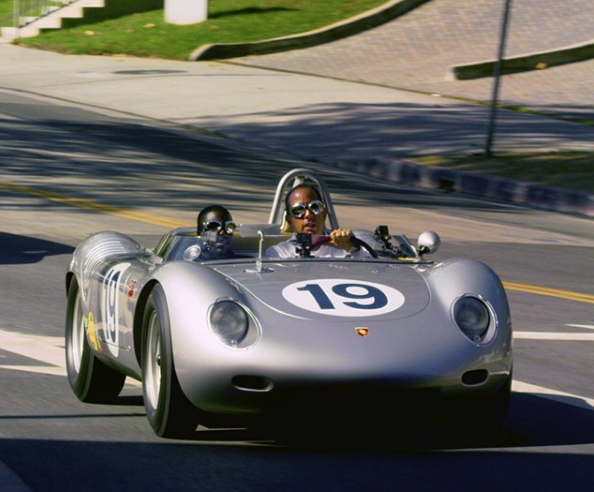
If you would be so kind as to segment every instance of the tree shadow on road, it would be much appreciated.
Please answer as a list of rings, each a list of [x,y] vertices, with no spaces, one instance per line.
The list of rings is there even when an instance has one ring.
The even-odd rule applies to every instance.
[[[42,261],[45,257],[49,256],[70,254],[74,251],[73,247],[40,238],[20,235],[16,235],[5,232],[0,232],[0,265],[15,265],[36,263]]]
[[[95,115],[89,120],[89,112],[76,108],[66,108],[63,118],[42,118],[28,122],[7,122],[10,144],[0,149],[3,170],[9,175],[26,175],[37,181],[40,187],[77,197],[132,209],[157,206],[164,209],[181,210],[198,210],[207,205],[219,202],[248,213],[260,211],[261,215],[248,222],[262,222],[270,207],[278,181],[289,170],[298,167],[311,167],[322,174],[339,205],[355,205],[369,201],[370,195],[376,205],[412,206],[425,209],[442,209],[446,207],[470,207],[469,200],[458,194],[431,194],[403,186],[397,191],[382,175],[377,178],[338,171],[328,162],[307,161],[298,156],[271,150],[261,138],[282,148],[285,139],[297,138],[312,148],[323,145],[330,149],[345,142],[329,141],[323,137],[324,130],[313,123],[305,127],[301,124],[279,128],[270,128],[254,123],[246,133],[238,126],[233,127],[240,139],[235,141],[222,138],[196,139],[181,134]],[[353,121],[344,123],[344,140],[349,140],[362,131],[365,123],[352,114]],[[501,209],[493,204],[475,202],[471,206],[486,209]],[[89,186],[89,182],[103,183],[110,178],[109,184]],[[68,179],[68,186],[58,185]],[[250,144],[253,136],[257,145]]]

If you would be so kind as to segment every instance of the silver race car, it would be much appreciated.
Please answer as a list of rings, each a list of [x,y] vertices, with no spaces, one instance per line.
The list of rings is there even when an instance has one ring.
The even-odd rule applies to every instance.
[[[324,179],[308,169],[295,169],[280,180],[267,224],[242,224],[232,235],[232,251],[218,258],[212,244],[193,228],[177,229],[165,234],[155,249],[146,249],[129,236],[115,232],[99,232],[84,240],[75,250],[67,276],[66,356],[68,377],[73,392],[83,402],[108,402],[116,399],[127,376],[141,381],[148,420],[158,436],[184,438],[213,415],[275,415],[325,410],[327,414],[364,411],[367,419],[374,415],[429,414],[480,430],[500,427],[506,414],[512,378],[512,330],[510,313],[504,287],[493,270],[481,262],[458,258],[435,263],[425,258],[438,250],[440,239],[434,232],[421,233],[415,246],[405,236],[391,234],[385,225],[368,231],[354,231],[356,241],[368,254],[333,258],[316,258],[316,243],[325,239],[303,234],[294,235],[295,255],[287,259],[265,257],[266,248],[286,240],[284,199],[287,190],[297,184],[311,182],[320,190],[327,209],[330,230],[339,225]]]

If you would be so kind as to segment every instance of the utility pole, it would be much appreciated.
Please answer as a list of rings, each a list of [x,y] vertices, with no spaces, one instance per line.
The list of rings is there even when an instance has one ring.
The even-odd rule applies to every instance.
[[[498,54],[497,60],[495,64],[493,74],[494,80],[492,96],[491,102],[491,106],[485,153],[487,157],[492,157],[492,149],[493,137],[495,129],[497,106],[498,102],[502,64],[505,53],[505,46],[511,9],[512,0],[505,0],[505,5],[503,17],[501,25],[501,30]]]
[[[21,9],[20,4],[20,0],[14,0],[13,9],[13,27],[17,30],[17,34],[18,34],[18,30],[20,26]]]
[[[185,25],[198,23],[206,20],[208,16],[208,0],[164,0],[164,9],[165,21],[172,24]]]

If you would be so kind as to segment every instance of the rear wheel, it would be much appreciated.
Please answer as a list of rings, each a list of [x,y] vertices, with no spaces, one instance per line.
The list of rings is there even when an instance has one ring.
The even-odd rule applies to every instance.
[[[65,340],[66,344],[66,364],[69,383],[74,393],[81,401],[89,403],[108,403],[116,399],[124,384],[126,376],[105,365],[92,352],[87,339],[87,320],[84,315],[80,290],[77,279],[73,277],[68,294]]]
[[[184,438],[190,436],[197,428],[200,417],[200,411],[187,399],[182,390],[176,375],[173,356],[168,309],[163,288],[157,284],[148,299],[143,318],[142,347],[142,372],[144,401],[148,419],[153,429],[158,436],[169,438]]]

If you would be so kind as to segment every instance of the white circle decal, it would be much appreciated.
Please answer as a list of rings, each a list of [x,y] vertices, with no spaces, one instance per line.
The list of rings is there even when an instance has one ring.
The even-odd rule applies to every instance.
[[[317,313],[334,316],[349,317],[365,317],[382,315],[396,310],[404,304],[405,298],[401,292],[389,286],[359,280],[339,279],[312,279],[291,284],[283,289],[282,294],[287,301],[300,308]]]

